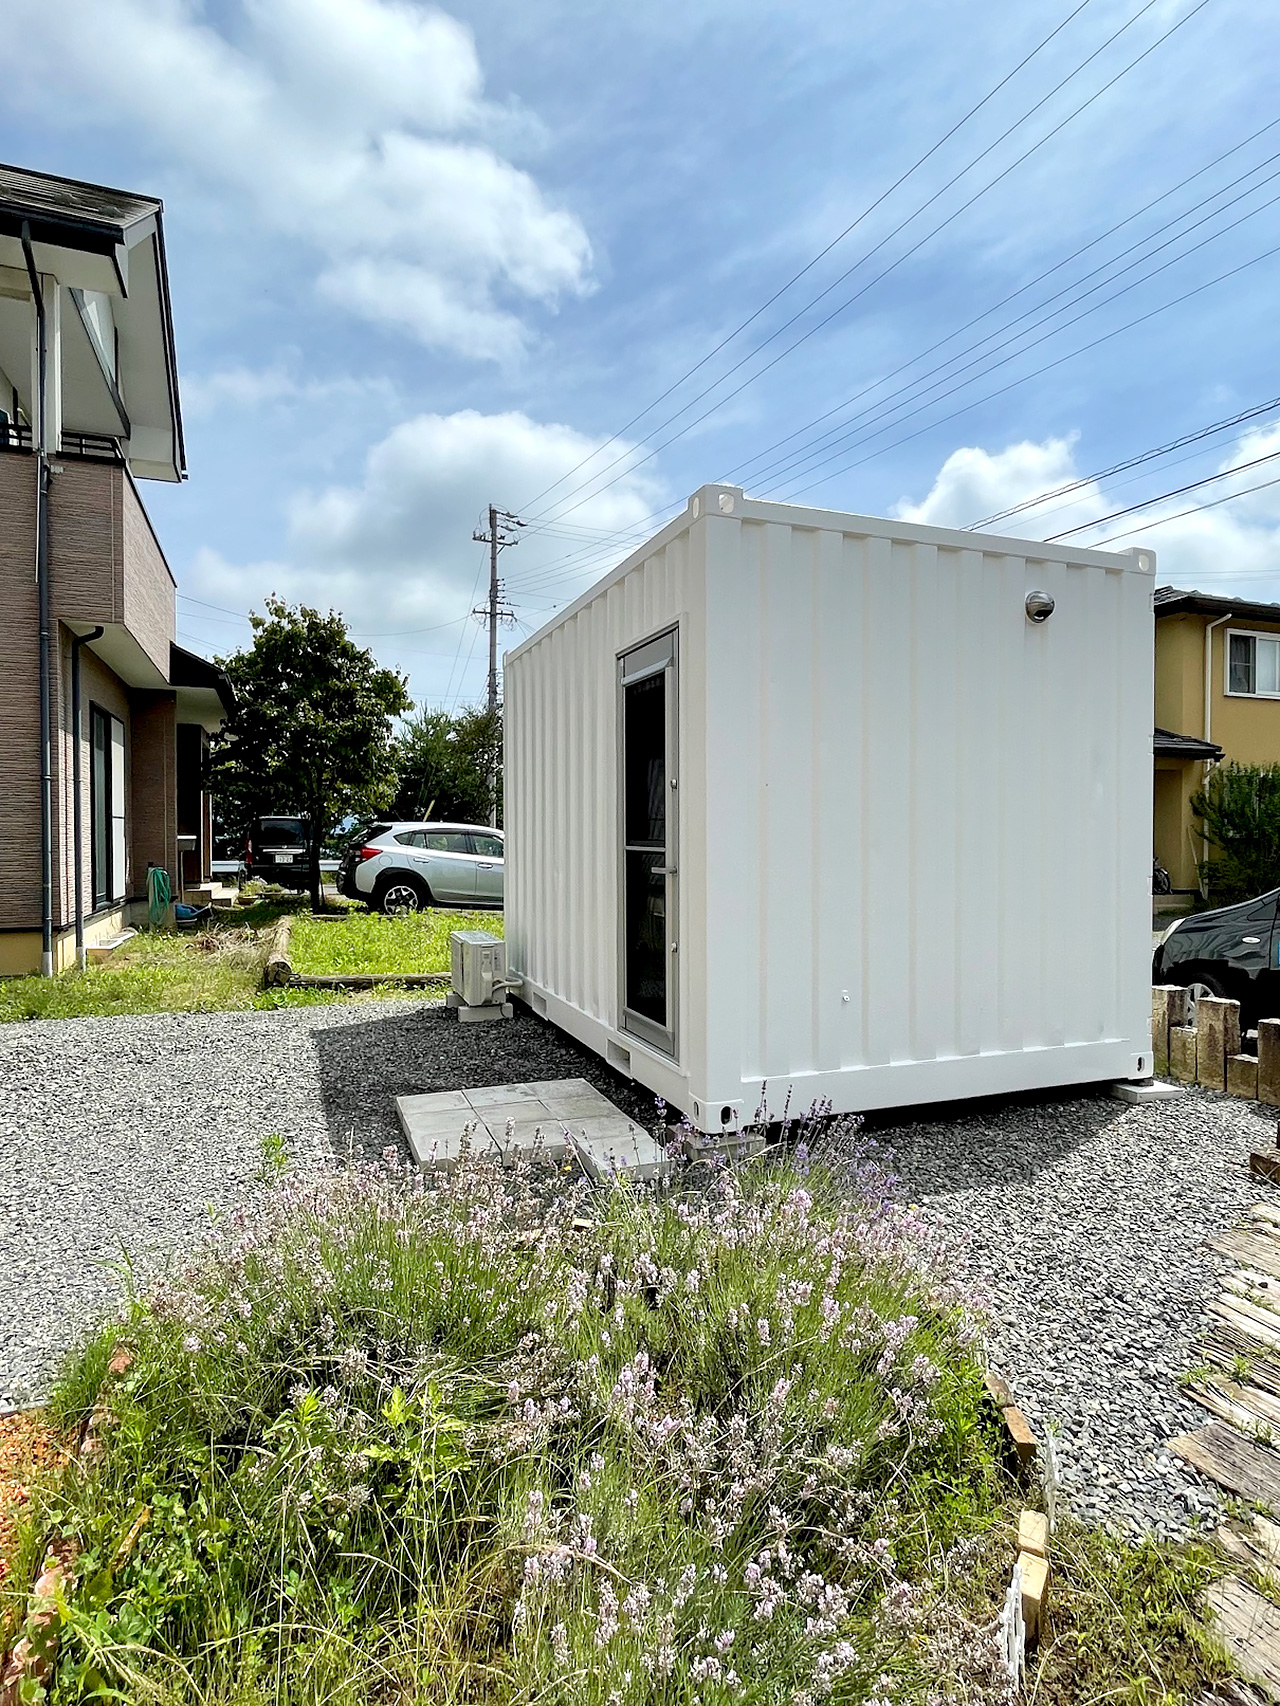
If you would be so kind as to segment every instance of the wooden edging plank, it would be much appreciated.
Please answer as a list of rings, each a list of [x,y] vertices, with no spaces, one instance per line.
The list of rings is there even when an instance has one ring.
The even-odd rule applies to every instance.
[[[1269,1448],[1247,1440],[1232,1427],[1215,1422],[1192,1434],[1181,1435],[1171,1441],[1168,1448],[1191,1466],[1234,1493],[1246,1498],[1273,1505],[1280,1504],[1280,1455]]]
[[[1244,1298],[1232,1295],[1215,1298],[1207,1305],[1207,1312],[1247,1338],[1255,1350],[1260,1347],[1273,1351],[1280,1349],[1280,1319],[1271,1312],[1254,1306]]]
[[[327,989],[365,989],[387,985],[396,985],[408,987],[438,987],[449,983],[452,975],[447,972],[433,973],[318,975],[293,973],[285,980],[289,987]]]
[[[1226,1233],[1211,1241],[1210,1248],[1246,1266],[1280,1277],[1280,1239],[1260,1230],[1243,1228]]]
[[[1260,1425],[1280,1431],[1280,1396],[1249,1383],[1226,1379],[1196,1380],[1187,1386],[1188,1393],[1213,1411],[1216,1402],[1220,1401],[1244,1418],[1234,1424],[1251,1430]]]
[[[1265,1349],[1246,1336],[1220,1322],[1215,1324],[1203,1346],[1204,1361],[1208,1365],[1220,1369],[1234,1378],[1239,1378],[1239,1364],[1242,1359],[1247,1362],[1248,1383],[1280,1398],[1280,1362],[1270,1359]]]
[[[1273,1700],[1280,1700],[1280,1609],[1236,1576],[1227,1576],[1212,1584],[1206,1594],[1206,1603],[1213,1615],[1214,1629],[1242,1674],[1263,1687]]]

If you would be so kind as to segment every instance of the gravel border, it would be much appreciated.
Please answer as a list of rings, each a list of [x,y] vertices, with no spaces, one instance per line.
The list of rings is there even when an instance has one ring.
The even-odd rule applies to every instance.
[[[261,1180],[263,1137],[278,1133],[297,1159],[403,1150],[393,1106],[397,1094],[582,1075],[642,1125],[653,1123],[654,1098],[524,1008],[502,1025],[462,1026],[436,1002],[381,1001],[257,1012],[144,1015],[0,1026],[0,1250],[0,1402],[38,1399],[59,1356],[120,1292],[120,1261],[127,1248],[142,1281],[192,1244],[210,1217],[246,1201]],[[1168,1439],[1208,1419],[1177,1387],[1178,1376],[1197,1362],[1202,1310],[1227,1264],[1205,1247],[1268,1189],[1247,1174],[1248,1150],[1274,1142],[1275,1117],[1257,1106],[1194,1090],[1178,1101],[1133,1107],[1096,1092],[958,1105],[869,1120],[870,1134],[893,1149],[904,1195],[940,1233],[959,1277],[987,1301],[990,1357],[1035,1425],[1056,1428],[1064,1491],[1081,1517],[1177,1536],[1216,1519],[1220,1503],[1209,1484],[1167,1455]]]
[[[462,1025],[438,1003],[382,1001],[268,1011],[136,1015],[0,1025],[0,1289],[0,1406],[42,1397],[60,1354],[120,1295],[126,1249],[140,1281],[192,1246],[209,1219],[246,1201],[262,1179],[264,1137],[279,1134],[297,1160],[352,1154],[373,1158],[401,1141],[393,1103],[397,1094],[571,1076],[585,1077],[640,1123],[652,1123],[654,1099],[531,1013],[497,1025]]]
[[[1035,1426],[1055,1430],[1063,1491],[1080,1518],[1180,1538],[1217,1522],[1222,1508],[1214,1487],[1166,1452],[1168,1440],[1211,1419],[1178,1389],[1178,1378],[1198,1362],[1205,1306],[1230,1263],[1206,1247],[1272,1188],[1249,1176],[1248,1151],[1275,1143],[1276,1116],[1260,1106],[1195,1089],[1179,1100],[1132,1107],[1103,1093],[947,1109],[946,1114],[880,1126],[871,1134],[893,1149],[903,1192],[940,1234],[961,1278],[986,1300],[990,1358]]]

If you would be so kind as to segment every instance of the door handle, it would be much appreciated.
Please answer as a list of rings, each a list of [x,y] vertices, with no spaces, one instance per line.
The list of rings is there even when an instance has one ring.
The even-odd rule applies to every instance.
[[[486,870],[495,868],[494,862],[483,862],[483,861],[478,864],[478,869]]]
[[[653,874],[658,874],[668,876],[673,876],[677,874],[677,868],[674,866],[661,866],[652,868]]]

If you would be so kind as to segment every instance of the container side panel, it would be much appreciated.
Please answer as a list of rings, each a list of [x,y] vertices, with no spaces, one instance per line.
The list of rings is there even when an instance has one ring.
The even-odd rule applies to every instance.
[[[664,629],[678,627],[681,633],[680,744],[700,752],[702,695],[697,689],[705,643],[698,613],[697,645],[685,645],[691,607],[701,606],[701,587],[690,582],[700,559],[686,532],[667,539],[663,547],[633,563],[627,572],[506,660],[508,869],[507,927],[512,964],[543,999],[553,998],[562,1023],[604,1045],[605,1033],[615,1033],[620,1018],[618,949],[617,660],[619,653]],[[700,854],[696,828],[688,835],[680,800],[680,838],[695,892]],[[668,1062],[659,1075],[668,1089],[686,1068]],[[701,760],[693,765],[694,791],[705,783]],[[677,970],[681,1014],[689,1002]],[[642,1053],[644,1045],[627,1038],[627,1047]]]
[[[1126,568],[974,545],[786,526],[772,518],[741,523],[736,563],[708,571],[712,631],[738,662],[731,719],[721,718],[711,751],[737,773],[713,794],[736,818],[734,857],[711,858],[707,876],[722,898],[707,946],[710,1033],[717,1037],[706,1095],[711,1101],[768,1080],[770,1103],[828,1093],[850,1108],[916,1100],[920,1062],[956,1063],[930,1076],[936,1094],[951,1094],[971,1071],[973,1094],[1054,1081],[1054,1067],[1009,1065],[1021,1056],[1061,1050],[1060,1082],[1129,1071],[1145,1045],[1144,861],[1139,850],[1148,832],[1150,578]],[[1057,608],[1046,624],[1027,620],[1026,594],[1048,590]],[[718,980],[729,965],[735,989],[730,999]]]
[[[813,535],[775,525],[763,529],[761,606],[765,665],[760,683],[760,740],[763,771],[759,816],[763,985],[767,992],[763,1029],[764,1058],[788,1057],[812,1071],[813,1010],[812,1006],[814,813],[813,740]]]

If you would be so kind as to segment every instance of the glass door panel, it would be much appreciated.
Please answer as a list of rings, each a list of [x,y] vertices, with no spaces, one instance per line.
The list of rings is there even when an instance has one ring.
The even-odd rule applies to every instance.
[[[621,738],[621,909],[620,932],[623,1027],[674,1054],[676,1033],[672,956],[675,952],[675,812],[668,804],[675,786],[676,636],[670,632],[619,659]]]

